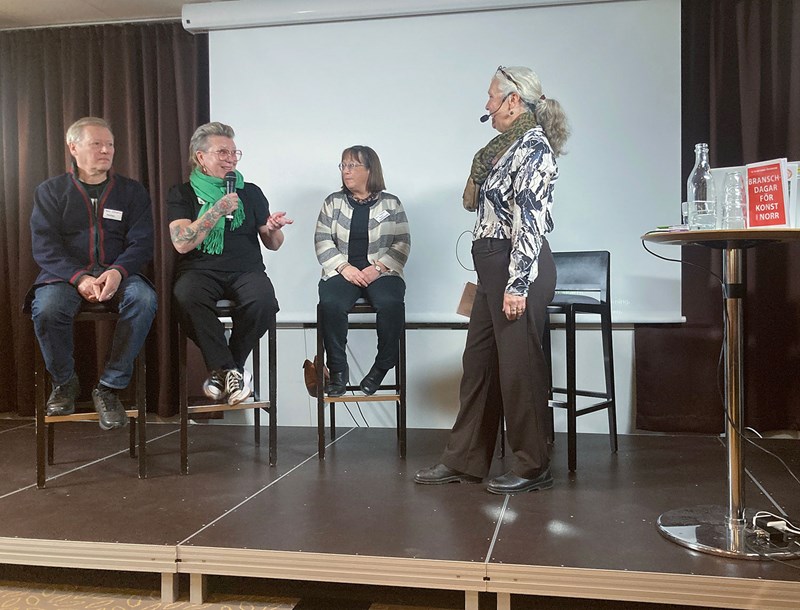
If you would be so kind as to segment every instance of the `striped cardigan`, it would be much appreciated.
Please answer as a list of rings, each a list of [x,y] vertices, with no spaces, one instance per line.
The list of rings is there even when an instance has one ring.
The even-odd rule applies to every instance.
[[[368,247],[367,258],[371,264],[379,262],[389,269],[387,273],[401,277],[410,251],[411,242],[407,216],[399,199],[386,191],[380,193],[378,201],[370,207],[368,230]],[[314,240],[317,258],[322,267],[322,279],[326,280],[337,274],[337,268],[348,262],[348,250],[353,209],[344,191],[338,191],[330,195],[325,199],[317,221]]]

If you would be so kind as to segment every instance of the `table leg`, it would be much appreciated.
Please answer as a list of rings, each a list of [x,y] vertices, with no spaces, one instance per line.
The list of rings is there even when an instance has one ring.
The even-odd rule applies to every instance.
[[[758,559],[800,557],[800,542],[791,542],[784,547],[771,544],[747,526],[744,504],[743,416],[744,412],[743,306],[746,289],[741,248],[729,247],[724,250],[723,268],[724,282],[725,341],[724,345],[727,469],[727,487],[728,503],[727,507],[713,505],[673,510],[662,514],[658,520],[658,530],[667,538],[686,547],[703,552],[737,558]]]

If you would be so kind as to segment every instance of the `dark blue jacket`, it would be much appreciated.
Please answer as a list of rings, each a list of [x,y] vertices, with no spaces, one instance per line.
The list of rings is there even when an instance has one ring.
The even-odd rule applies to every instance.
[[[46,180],[37,187],[34,194],[34,206],[30,221],[33,258],[42,270],[34,283],[39,284],[63,281],[76,285],[81,276],[91,272],[96,265],[119,270],[123,278],[140,273],[145,265],[153,258],[154,236],[150,197],[142,184],[126,177],[112,173],[98,203],[96,216],[89,196],[72,172]]]

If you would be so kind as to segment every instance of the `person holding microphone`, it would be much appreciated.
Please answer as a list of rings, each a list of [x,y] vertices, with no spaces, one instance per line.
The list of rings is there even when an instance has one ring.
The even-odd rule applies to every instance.
[[[187,334],[199,347],[210,375],[203,385],[204,394],[214,400],[224,400],[233,405],[244,401],[252,393],[250,373],[243,368],[247,357],[271,324],[279,308],[272,283],[266,274],[260,244],[272,251],[278,250],[284,242],[283,226],[294,222],[283,212],[270,212],[268,201],[259,187],[246,181],[236,167],[243,154],[236,147],[233,128],[222,123],[210,122],[197,128],[190,141],[189,162],[192,169],[188,182],[171,188],[167,200],[167,213],[172,244],[180,255],[173,290],[179,318]],[[236,303],[230,340],[226,341],[224,324],[216,317],[215,304],[219,299],[229,299]]]

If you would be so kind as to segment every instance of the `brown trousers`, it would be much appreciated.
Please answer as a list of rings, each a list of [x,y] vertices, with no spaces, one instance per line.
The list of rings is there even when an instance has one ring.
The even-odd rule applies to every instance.
[[[533,478],[549,465],[547,442],[549,383],[548,368],[542,345],[548,305],[553,298],[556,280],[555,264],[548,243],[544,239],[538,259],[538,276],[529,288],[525,316],[510,322],[501,309],[508,277],[511,240],[480,239],[473,242],[472,253],[479,282],[469,324],[466,344],[463,356],[463,375],[460,388],[460,409],[441,460],[446,466],[464,473],[484,478],[488,473],[496,445],[501,414],[505,417],[508,443],[513,457],[511,470],[518,476]]]

